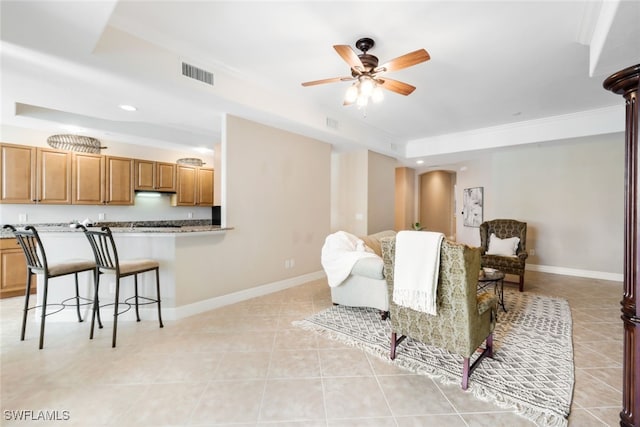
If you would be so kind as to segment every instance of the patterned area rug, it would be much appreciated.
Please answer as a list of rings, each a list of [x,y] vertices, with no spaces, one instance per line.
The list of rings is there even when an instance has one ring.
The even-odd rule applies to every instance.
[[[492,402],[502,408],[514,408],[517,413],[541,426],[566,426],[573,394],[574,376],[571,312],[567,300],[519,292],[505,292],[506,313],[499,309],[498,321],[494,335],[494,359],[485,358],[470,377],[468,391],[481,400]],[[334,306],[304,320],[294,322],[295,326],[318,332],[326,336],[360,348],[402,368],[433,377],[444,383],[461,383],[462,357],[408,338],[399,345],[395,361],[389,359],[391,330],[389,321],[382,321],[378,311],[374,309]]]

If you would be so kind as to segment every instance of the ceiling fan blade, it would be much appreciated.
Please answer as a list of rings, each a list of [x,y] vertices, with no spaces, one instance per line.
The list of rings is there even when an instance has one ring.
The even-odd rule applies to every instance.
[[[350,77],[333,77],[335,78],[331,78],[313,81],[306,82],[302,83],[302,86],[306,86],[304,87],[323,84],[336,82],[340,81],[351,80],[354,78]]]
[[[355,52],[350,46],[346,45],[334,45],[333,47],[337,52],[350,67],[355,69],[364,70],[364,66],[359,58]]]
[[[415,51],[401,56],[391,60],[385,63],[376,69],[376,72],[387,72],[394,71],[406,68],[426,61],[430,59],[430,56],[427,51],[423,49],[420,49]]]
[[[416,88],[413,86],[406,83],[395,80],[384,78],[385,79],[379,78],[381,79],[376,79],[382,87],[386,89],[406,96],[412,93]]]

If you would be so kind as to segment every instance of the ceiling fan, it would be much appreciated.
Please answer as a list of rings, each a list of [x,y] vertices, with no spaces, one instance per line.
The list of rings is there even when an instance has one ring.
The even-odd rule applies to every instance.
[[[303,87],[342,81],[355,81],[345,96],[344,105],[349,105],[355,102],[360,106],[366,106],[370,97],[375,100],[382,96],[380,87],[405,96],[411,94],[416,88],[410,84],[387,78],[384,73],[400,70],[429,60],[430,56],[426,50],[420,49],[398,57],[378,66],[379,62],[377,57],[367,53],[375,44],[374,40],[370,38],[360,38],[355,45],[362,53],[358,55],[349,45],[333,45],[336,51],[351,68],[351,76],[337,77],[301,83]]]

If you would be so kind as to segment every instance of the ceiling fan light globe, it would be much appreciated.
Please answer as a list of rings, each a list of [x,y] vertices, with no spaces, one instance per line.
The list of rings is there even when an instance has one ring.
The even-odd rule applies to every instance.
[[[381,87],[376,85],[370,98],[374,101],[373,102],[377,103],[381,102],[384,98],[384,94],[382,89]]]
[[[357,98],[357,106],[360,107],[366,107],[368,104],[369,97],[362,94]]]
[[[355,102],[358,97],[358,87],[354,84],[347,89],[344,100],[347,103],[351,103]]]
[[[369,78],[365,78],[361,80],[360,85],[360,90],[362,95],[367,97],[371,96],[376,86],[375,82],[371,79]]]

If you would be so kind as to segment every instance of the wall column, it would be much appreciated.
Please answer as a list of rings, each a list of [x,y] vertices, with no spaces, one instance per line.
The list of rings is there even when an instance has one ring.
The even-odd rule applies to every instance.
[[[395,169],[395,231],[407,230],[411,230],[412,226],[415,221],[415,206],[414,202],[415,196],[415,170],[407,167],[399,167]]]
[[[638,110],[638,96],[640,81],[640,63],[617,72],[606,79],[603,84],[604,88],[624,97],[626,105],[625,146],[625,196],[624,231],[624,259],[623,276],[624,292],[621,304],[622,318],[624,329],[623,374],[623,408],[620,414],[620,426],[640,427],[640,303],[637,299],[640,295],[640,245],[639,233],[640,229],[638,212],[640,207],[638,166],[640,161],[639,153],[638,134],[640,128]]]

